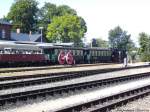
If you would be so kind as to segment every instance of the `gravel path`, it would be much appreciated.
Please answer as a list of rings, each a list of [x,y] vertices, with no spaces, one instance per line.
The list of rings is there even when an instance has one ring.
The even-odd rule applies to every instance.
[[[121,107],[119,107],[111,111],[112,112],[123,112],[127,111],[134,112],[150,112],[150,94],[149,96],[142,98],[139,99],[129,103]]]

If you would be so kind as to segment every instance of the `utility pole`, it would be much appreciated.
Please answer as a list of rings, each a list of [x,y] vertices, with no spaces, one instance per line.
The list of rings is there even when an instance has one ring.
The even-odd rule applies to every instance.
[[[43,31],[42,33],[43,27],[39,27],[39,28],[41,32],[41,44],[43,42],[42,37],[43,39]]]

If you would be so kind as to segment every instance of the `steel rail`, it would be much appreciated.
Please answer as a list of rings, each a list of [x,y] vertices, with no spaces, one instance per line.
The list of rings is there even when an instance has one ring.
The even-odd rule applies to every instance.
[[[121,70],[130,69],[142,68],[149,67],[149,65],[146,65],[142,66],[135,66],[129,67],[123,68],[125,67],[119,68],[109,68],[103,69],[89,70],[74,71],[65,72],[55,73],[51,73],[39,74],[29,75],[31,74],[27,75],[23,75],[11,76],[6,76],[0,77],[0,81],[16,80],[21,79],[33,78],[44,77],[53,76],[51,77],[62,75],[77,74],[95,74],[109,72],[117,71]]]
[[[24,78],[24,80],[21,80],[22,78],[22,76],[20,80],[20,78],[20,76],[18,81],[16,77],[16,80],[8,81],[4,81],[0,82],[0,90],[2,90],[12,88],[23,87],[33,85],[37,85],[47,83],[57,82],[60,81],[72,79],[83,77],[95,75],[99,73],[109,72],[113,71],[117,71],[119,69],[109,69],[103,70],[99,69],[101,70],[94,70],[84,71],[76,72],[62,73],[48,74],[44,74],[40,76],[42,77],[27,78],[29,79]]]
[[[95,87],[100,87],[107,86],[111,84],[114,84],[123,82],[128,81],[135,80],[148,77],[150,76],[150,73],[144,73],[140,74],[136,74],[127,76],[111,78],[99,80],[88,82],[72,84],[72,85],[56,86],[57,87],[46,88],[31,90],[19,92],[8,94],[7,93],[2,95],[0,95],[0,104],[1,106],[5,105],[6,102],[16,102],[18,100],[27,100],[29,98],[35,98],[39,96],[53,95],[56,94],[68,93],[70,91],[80,90],[83,89]]]
[[[76,105],[75,106],[57,110],[54,112],[80,112],[78,111],[87,112],[107,112],[119,106],[121,106],[128,103],[128,102],[133,101],[139,98],[146,96],[150,94],[150,85],[149,85],[136,89],[132,90],[128,90],[124,92],[114,95],[99,99],[97,99],[93,101],[88,102]]]

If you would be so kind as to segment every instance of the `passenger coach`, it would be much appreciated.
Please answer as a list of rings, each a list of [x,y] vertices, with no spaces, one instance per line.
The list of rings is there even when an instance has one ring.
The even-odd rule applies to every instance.
[[[65,47],[63,44],[59,45],[59,44],[46,43],[42,43],[30,42],[32,43],[26,42],[6,41],[0,41],[0,65],[5,66],[23,66],[36,65],[34,66],[43,65],[62,64],[69,64],[69,65],[85,63],[121,63],[126,56],[125,51],[119,51],[115,49],[111,49],[93,48],[80,48],[72,47],[68,44],[65,44]]]

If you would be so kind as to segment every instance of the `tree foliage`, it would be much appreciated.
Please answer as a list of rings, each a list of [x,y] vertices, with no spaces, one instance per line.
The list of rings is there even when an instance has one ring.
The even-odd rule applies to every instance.
[[[39,16],[38,27],[43,26],[44,28],[44,32],[43,30],[45,37],[46,35],[46,31],[49,23],[51,23],[54,17],[64,16],[64,15],[68,14],[73,15],[77,15],[76,11],[68,6],[66,5],[62,5],[57,7],[55,4],[49,3],[46,2],[44,6],[39,10],[38,14]]]
[[[54,42],[59,42],[57,41],[64,42],[75,42],[75,44],[79,44],[77,43],[81,42],[81,38],[84,37],[85,31],[86,33],[86,28],[84,20],[82,18],[75,15],[67,15],[69,14],[62,16],[58,17],[54,17],[51,23],[51,24],[48,25],[47,33],[47,37],[49,41]]]
[[[66,5],[62,5],[57,7],[58,16],[62,16],[67,14],[76,15],[77,15],[76,11],[68,6]]]
[[[139,34],[139,44],[140,46],[139,53],[142,61],[150,61],[150,36],[147,34],[143,32]]]
[[[116,48],[120,50],[125,50],[130,51],[134,46],[134,44],[130,38],[131,35],[128,35],[126,31],[124,31],[118,26],[113,29],[109,31],[109,41],[110,45],[112,48]]]
[[[38,9],[37,7],[38,3],[34,0],[15,0],[15,1],[11,7],[10,12],[8,14],[7,18],[12,21],[12,24],[16,27],[22,28],[21,29],[21,31],[27,33],[29,33],[30,30],[35,30],[36,21],[37,19],[37,14],[36,16]]]
[[[46,2],[42,8],[40,10],[39,8],[38,15],[38,22],[37,26],[39,27],[43,27],[43,35],[46,36],[46,33],[48,25],[52,20],[52,18],[58,15],[58,13],[57,8],[55,4],[49,3]]]
[[[29,31],[39,31],[38,27],[43,27],[43,35],[48,37],[48,40],[56,42],[56,41],[67,42],[80,42],[82,37],[83,37],[87,29],[84,19],[78,16],[75,10],[66,5],[56,6],[55,4],[49,3],[46,2],[42,8],[38,9],[37,5],[38,5],[37,1],[35,0],[15,0],[15,1],[12,5],[9,13],[8,14],[7,18],[12,21],[13,26],[15,26],[14,29],[16,29],[16,27],[19,27],[23,33],[29,33]],[[49,28],[48,26],[49,23]]]

